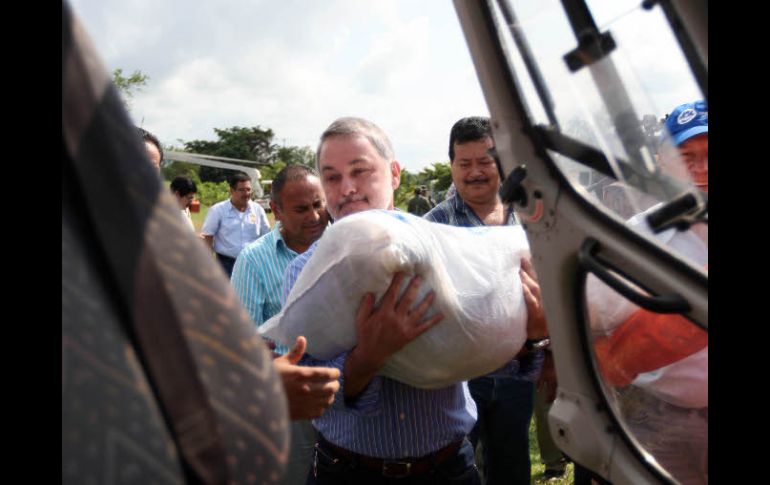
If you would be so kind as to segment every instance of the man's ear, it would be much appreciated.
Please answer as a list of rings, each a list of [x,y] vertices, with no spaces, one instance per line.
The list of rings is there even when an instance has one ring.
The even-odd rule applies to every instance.
[[[276,221],[280,221],[281,219],[281,215],[280,210],[277,203],[276,203],[272,200],[269,201],[269,206],[271,209],[274,215],[274,217]]]
[[[392,185],[394,192],[400,185],[400,176],[401,168],[399,163],[397,160],[393,160],[390,164],[391,173],[392,177]]]

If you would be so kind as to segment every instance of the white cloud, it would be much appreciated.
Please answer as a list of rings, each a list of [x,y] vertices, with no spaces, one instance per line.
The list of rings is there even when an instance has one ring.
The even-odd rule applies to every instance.
[[[128,72],[138,68],[151,77],[147,86],[134,97],[132,113],[136,121],[157,134],[165,144],[178,144],[177,140],[214,139],[214,128],[258,125],[273,129],[278,143],[315,146],[317,137],[335,117],[350,115],[367,117],[388,131],[401,164],[415,172],[435,161],[446,161],[448,133],[455,120],[467,115],[489,115],[453,5],[445,0],[403,0],[381,1],[330,0],[325,2],[305,0],[232,0],[224,2],[195,2],[176,0],[156,3],[146,0],[73,0],[73,5],[110,70],[119,66]],[[654,89],[672,90],[682,82],[655,62],[645,73],[659,79]],[[547,22],[552,13],[535,1],[521,17],[534,24]],[[573,41],[554,42],[552,28],[530,42],[561,51]],[[649,63],[661,56],[651,47],[635,61]],[[645,36],[644,30],[629,35]],[[548,8],[559,8],[553,0]]]
[[[135,95],[131,110],[135,120],[156,133],[165,143],[176,144],[178,139],[214,139],[213,127],[262,125],[273,129],[278,143],[314,146],[319,135],[334,118],[346,115],[366,116],[382,126],[391,136],[401,162],[413,172],[437,160],[444,160],[449,128],[456,119],[467,114],[487,113],[452,5],[447,1],[418,2],[357,2],[350,0],[327,2],[290,1],[286,2],[169,2],[160,6],[114,0],[80,0],[72,2],[109,68],[140,69],[151,77],[147,87]],[[449,57],[440,51],[450,46],[458,52]]]

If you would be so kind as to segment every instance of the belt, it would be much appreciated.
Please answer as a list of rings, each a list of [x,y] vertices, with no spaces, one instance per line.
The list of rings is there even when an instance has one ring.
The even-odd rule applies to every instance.
[[[456,441],[433,453],[418,458],[388,459],[381,459],[359,454],[334,445],[321,436],[315,446],[317,451],[322,448],[372,471],[378,472],[388,478],[402,478],[407,476],[424,474],[434,467],[455,456],[462,445],[463,440]]]

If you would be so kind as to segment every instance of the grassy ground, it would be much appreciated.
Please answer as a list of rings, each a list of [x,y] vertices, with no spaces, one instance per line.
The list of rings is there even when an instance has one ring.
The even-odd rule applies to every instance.
[[[192,220],[195,227],[196,233],[200,233],[202,226],[209,208],[209,207],[202,204],[200,206],[200,211],[197,213],[191,213]]]
[[[562,478],[546,480],[543,476],[545,471],[545,465],[541,462],[536,432],[535,422],[534,418],[530,421],[529,436],[529,442],[531,469],[531,484],[566,485],[570,485],[574,483],[574,466],[571,462],[567,465],[565,473]],[[481,469],[481,449],[483,445],[482,442],[476,450],[476,463]]]
[[[542,484],[544,483],[556,485],[566,485],[574,483],[573,470],[574,467],[572,463],[568,464],[564,476],[560,479],[543,480],[543,474],[545,471],[545,465],[541,462],[540,457],[539,448],[537,442],[535,423],[534,418],[530,424],[529,436],[530,452],[531,468],[532,484]]]

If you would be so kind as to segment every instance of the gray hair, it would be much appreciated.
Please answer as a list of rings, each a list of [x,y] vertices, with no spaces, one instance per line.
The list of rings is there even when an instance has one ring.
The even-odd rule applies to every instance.
[[[320,162],[320,155],[323,144],[327,139],[337,136],[346,136],[357,135],[365,137],[373,146],[377,151],[379,155],[389,162],[395,160],[394,152],[390,140],[382,129],[372,122],[361,118],[351,117],[342,117],[331,123],[321,136],[316,153],[316,167]]]

